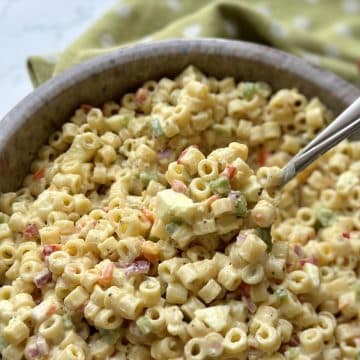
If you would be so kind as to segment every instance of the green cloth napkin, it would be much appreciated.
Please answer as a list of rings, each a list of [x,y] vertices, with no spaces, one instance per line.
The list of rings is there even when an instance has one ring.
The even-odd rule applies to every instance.
[[[147,42],[164,39],[209,37],[238,39],[270,45],[302,57],[313,64],[327,68],[353,82],[360,82],[358,63],[360,56],[360,0],[184,0],[121,0],[61,53],[53,56],[31,56],[28,60],[27,66],[33,85],[37,86],[51,77],[82,61],[137,42]]]

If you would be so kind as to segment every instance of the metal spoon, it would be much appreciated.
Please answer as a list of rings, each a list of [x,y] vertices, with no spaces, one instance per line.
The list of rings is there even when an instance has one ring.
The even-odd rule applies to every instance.
[[[282,184],[284,185],[323,154],[346,138],[360,130],[360,98],[359,98],[354,102],[308,144],[289,161],[282,169]]]

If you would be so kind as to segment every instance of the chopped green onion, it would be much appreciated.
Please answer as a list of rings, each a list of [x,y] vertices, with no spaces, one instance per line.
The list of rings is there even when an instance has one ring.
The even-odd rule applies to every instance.
[[[274,294],[280,299],[283,299],[287,297],[288,295],[286,290],[282,288],[278,288],[275,292]]]
[[[254,83],[245,83],[243,86],[243,98],[244,96],[245,100],[250,101],[253,97],[256,91],[256,87]]]
[[[210,189],[215,193],[219,195],[227,195],[231,190],[230,184],[228,178],[223,176],[220,177],[210,182]]]
[[[318,208],[316,211],[316,216],[321,226],[328,226],[332,224],[335,219],[335,215],[334,214],[330,209],[326,208]]]
[[[236,216],[240,217],[244,217],[246,215],[247,211],[247,202],[245,197],[242,193],[241,196],[237,200],[235,204]]]
[[[164,132],[159,119],[158,118],[153,118],[151,121],[152,128],[153,130],[153,134],[156,136],[154,137],[159,137],[165,134],[164,133]]]
[[[147,187],[151,180],[157,180],[157,175],[155,173],[149,172],[141,172],[139,176],[140,179],[143,185],[143,186]]]
[[[65,314],[64,316],[63,314],[63,322],[65,329],[73,329],[74,327],[74,325],[70,315],[69,314]]]
[[[103,329],[99,329],[99,332],[102,337],[105,341],[106,342],[112,345],[115,345],[119,338],[121,334],[121,330],[122,329],[118,328],[113,330]]]
[[[272,248],[271,227],[267,228],[258,228],[257,231],[259,237],[264,241],[267,246],[267,251],[270,252]]]
[[[149,319],[145,316],[141,316],[136,322],[136,325],[141,334],[146,335],[150,333],[151,331],[151,323]]]
[[[231,130],[231,125],[227,124],[214,124],[212,127],[212,128],[216,134],[221,135],[227,136],[231,136],[232,128]]]
[[[181,221],[175,220],[172,222],[167,224],[166,227],[167,232],[171,235],[174,233],[181,224]]]

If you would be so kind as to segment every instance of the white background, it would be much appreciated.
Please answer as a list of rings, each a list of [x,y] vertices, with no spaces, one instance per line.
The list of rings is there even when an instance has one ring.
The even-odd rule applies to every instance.
[[[25,96],[33,90],[25,67],[27,56],[37,54],[52,54],[64,48],[71,42],[105,11],[117,1],[115,0],[0,0],[0,119]]]

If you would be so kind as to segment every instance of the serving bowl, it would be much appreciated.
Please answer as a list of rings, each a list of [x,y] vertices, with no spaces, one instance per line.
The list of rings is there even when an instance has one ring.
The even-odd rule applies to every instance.
[[[149,79],[158,79],[164,76],[173,77],[191,63],[209,75],[220,78],[231,76],[241,80],[269,82],[274,89],[287,88],[297,88],[308,97],[317,96],[336,114],[340,112],[360,95],[360,90],[330,72],[312,66],[299,58],[272,48],[246,42],[214,39],[202,39],[200,40],[174,40],[138,45],[118,50],[85,62],[46,82],[23,100],[0,121],[0,192],[14,191],[20,186],[23,178],[27,174],[32,160],[40,147],[52,132],[68,120],[74,109],[83,103],[99,105],[107,100],[115,99]]]

